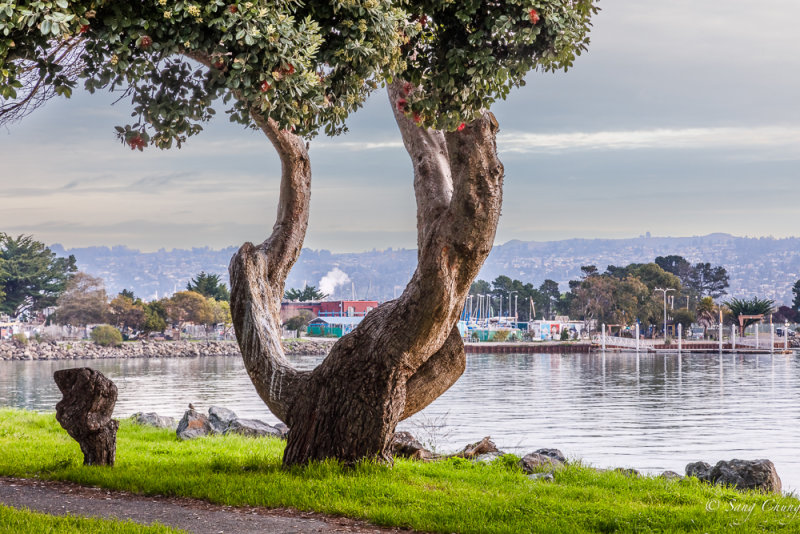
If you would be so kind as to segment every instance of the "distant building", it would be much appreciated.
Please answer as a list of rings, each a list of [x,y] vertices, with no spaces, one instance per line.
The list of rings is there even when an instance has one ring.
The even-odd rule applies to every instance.
[[[284,322],[290,318],[297,315],[302,311],[307,311],[314,317],[363,317],[370,311],[378,306],[378,301],[352,300],[340,300],[338,301],[311,301],[303,302],[285,301],[281,303],[281,310],[280,314],[281,322]]]
[[[343,317],[339,316],[333,317],[319,317],[310,321],[307,327],[307,333],[312,336],[330,336],[341,337],[349,333],[363,320],[364,316],[352,317]]]

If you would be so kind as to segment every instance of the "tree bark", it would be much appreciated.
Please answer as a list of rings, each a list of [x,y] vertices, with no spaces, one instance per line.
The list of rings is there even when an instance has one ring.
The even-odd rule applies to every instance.
[[[280,154],[282,165],[281,195],[277,221],[269,238],[260,245],[245,244],[231,261],[231,311],[245,365],[258,392],[276,416],[291,427],[284,456],[285,466],[334,457],[348,464],[367,457],[392,462],[390,442],[398,422],[423,409],[456,381],[466,367],[464,349],[456,324],[471,283],[491,249],[500,212],[504,168],[497,158],[495,140],[498,127],[493,115],[487,111],[461,131],[448,133],[421,128],[396,110],[394,103],[403,93],[399,83],[389,86],[390,101],[414,167],[418,217],[418,267],[402,295],[370,312],[354,331],[338,340],[325,360],[311,372],[298,372],[287,363],[280,342],[279,308],[287,273],[299,255],[307,225],[311,174],[308,155],[302,140],[253,113],[254,118]]]
[[[84,455],[84,465],[102,465],[113,466],[115,462],[116,444],[116,435],[119,423],[111,418],[117,398],[117,388],[114,383],[99,372],[89,368],[75,368],[56,371],[53,378],[64,397],[56,406],[56,418],[69,435],[78,442]]]

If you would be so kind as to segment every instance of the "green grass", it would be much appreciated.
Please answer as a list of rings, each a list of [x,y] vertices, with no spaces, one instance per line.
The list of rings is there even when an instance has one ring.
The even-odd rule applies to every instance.
[[[127,521],[118,521],[84,518],[72,516],[54,516],[23,510],[19,510],[0,505],[0,532],[4,532],[19,534],[83,534],[91,532],[93,534],[165,534],[185,532],[158,525],[146,526]]]
[[[203,499],[219,504],[293,508],[365,519],[376,524],[439,532],[511,533],[532,532],[767,532],[800,530],[800,514],[773,511],[774,506],[800,507],[800,501],[792,497],[761,495],[705,485],[694,479],[673,482],[651,477],[632,478],[616,472],[599,472],[579,464],[556,472],[554,482],[529,480],[516,466],[516,458],[509,455],[488,466],[458,459],[428,464],[398,459],[393,468],[366,462],[349,469],[330,461],[303,468],[281,469],[282,441],[270,439],[255,439],[232,436],[204,438],[187,442],[178,441],[173,432],[149,428],[122,421],[118,436],[117,465],[113,468],[84,467],[78,445],[62,430],[52,415],[13,410],[0,410],[0,475],[23,477],[39,477],[152,495],[180,496]]]

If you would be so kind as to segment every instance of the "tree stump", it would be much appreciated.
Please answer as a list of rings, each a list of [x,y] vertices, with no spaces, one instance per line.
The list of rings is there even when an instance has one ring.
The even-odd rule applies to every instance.
[[[117,386],[101,373],[90,368],[75,368],[56,371],[53,378],[64,397],[56,406],[56,418],[69,435],[78,442],[84,455],[84,465],[104,465],[113,466],[115,462],[116,444],[116,436],[119,423],[111,418],[117,398]]]

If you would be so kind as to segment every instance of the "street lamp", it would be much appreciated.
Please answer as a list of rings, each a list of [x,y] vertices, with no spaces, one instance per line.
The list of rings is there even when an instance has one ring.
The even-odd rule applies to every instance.
[[[667,293],[671,291],[676,291],[672,288],[661,289],[663,288],[655,288],[654,291],[656,292],[661,291],[663,294],[664,308],[663,306],[664,312],[664,337],[666,340],[667,324],[667,313],[666,309],[667,297]]]

